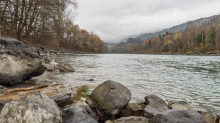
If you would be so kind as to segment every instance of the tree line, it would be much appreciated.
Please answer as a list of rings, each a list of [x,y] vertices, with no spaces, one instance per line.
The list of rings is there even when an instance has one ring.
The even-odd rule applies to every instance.
[[[81,28],[77,25],[73,23],[75,15],[75,11],[77,7],[77,2],[74,0],[0,0],[0,31],[2,36],[15,38],[22,41],[49,46],[50,47],[55,47],[74,50],[81,51],[91,52],[102,53],[106,52],[107,47],[103,41],[93,32],[89,32]]]
[[[213,19],[196,26],[191,22],[187,22],[187,26],[184,30],[180,29],[178,32],[172,33],[166,32],[165,34],[156,36],[152,39],[148,39],[140,42],[134,45],[131,44],[127,42],[123,42],[119,45],[123,44],[125,46],[121,47],[116,47],[112,48],[111,52],[122,53],[168,53],[166,52],[175,53],[181,53],[196,52],[200,53],[213,52],[218,52],[220,49],[220,18],[215,18]]]

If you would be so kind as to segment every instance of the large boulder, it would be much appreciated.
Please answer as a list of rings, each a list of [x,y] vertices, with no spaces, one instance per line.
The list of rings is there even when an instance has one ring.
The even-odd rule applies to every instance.
[[[112,121],[109,120],[104,123],[149,123],[149,119],[144,117],[130,116],[128,117],[123,117],[119,119]]]
[[[62,110],[62,115],[63,123],[98,123],[98,121],[96,120],[87,113],[86,110],[85,110],[81,108],[69,107]]]
[[[152,118],[150,119],[150,123],[205,123],[203,119],[202,115],[195,111],[191,110],[182,110],[174,109],[170,109],[158,114]]]
[[[0,122],[3,123],[24,123],[22,122],[29,123],[61,123],[62,121],[61,111],[59,109],[55,102],[48,97],[44,94],[40,92],[35,92],[21,99],[13,101],[6,103],[1,112],[0,117]]]
[[[0,83],[2,85],[12,85],[17,83],[24,79],[26,79],[30,77],[31,76],[38,76],[42,74],[43,74],[46,69],[47,68],[43,66],[41,57],[37,54],[33,52],[23,44],[19,41],[15,39],[10,38],[0,37]]]
[[[152,95],[149,95],[145,97],[145,102],[146,100],[147,105],[144,110],[144,116],[148,118],[151,118],[157,114],[161,112],[165,111],[169,109],[165,102],[160,98],[155,95],[151,94]]]
[[[104,121],[109,119],[113,119],[130,100],[131,96],[131,93],[129,89],[121,84],[110,80],[107,81],[103,83],[93,90],[93,91],[87,99],[86,102],[95,112],[97,112],[101,120]]]

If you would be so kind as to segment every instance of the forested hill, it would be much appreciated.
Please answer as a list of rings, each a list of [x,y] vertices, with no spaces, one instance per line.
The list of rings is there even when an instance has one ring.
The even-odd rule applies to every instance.
[[[156,36],[160,35],[164,35],[168,32],[169,33],[174,33],[179,31],[180,30],[184,30],[187,26],[189,23],[193,25],[197,26],[205,22],[207,22],[213,19],[213,18],[220,17],[220,13],[219,15],[217,15],[205,18],[201,18],[193,21],[188,22],[175,26],[174,26],[170,28],[164,29],[164,30],[153,33],[146,33],[141,35],[134,38],[130,38],[126,41],[129,43],[133,44],[137,44],[139,42],[143,41],[147,39],[152,39]]]
[[[97,53],[102,53],[106,52],[107,48],[106,44],[93,32],[89,32],[81,28],[77,25],[73,23],[76,14],[75,9],[77,8],[77,4],[76,0],[1,0],[0,5],[0,35],[6,37],[10,37],[32,44],[36,44],[43,45],[49,47],[54,47],[58,48],[71,50],[76,51],[81,51]]]
[[[177,26],[154,33],[150,33],[142,35],[134,39],[130,38],[127,42],[122,42],[115,46],[110,49],[109,48],[109,52],[114,53],[165,53],[169,52],[170,53],[185,53],[189,52],[200,53],[215,52],[219,52],[220,50],[220,15],[216,15],[208,18],[204,18],[182,24]]]

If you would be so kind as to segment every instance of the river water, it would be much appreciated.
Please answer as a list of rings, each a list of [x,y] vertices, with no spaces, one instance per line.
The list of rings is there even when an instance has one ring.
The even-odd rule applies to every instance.
[[[220,110],[220,57],[216,56],[189,56],[167,55],[154,55],[122,54],[90,54],[88,55],[84,54],[82,55],[73,55],[59,56],[51,59],[55,63],[68,63],[76,69],[76,72],[72,73],[64,73],[60,74],[53,72],[47,72],[42,76],[45,78],[58,83],[68,84],[71,86],[78,86],[89,85],[93,89],[100,84],[107,80],[113,80],[122,84],[129,88],[131,90],[132,96],[131,102],[142,100],[144,100],[144,97],[150,94],[154,94],[162,98],[167,102],[170,100],[185,101],[193,105],[196,109],[206,111],[219,112]],[[94,79],[94,81],[87,81],[91,79]]]

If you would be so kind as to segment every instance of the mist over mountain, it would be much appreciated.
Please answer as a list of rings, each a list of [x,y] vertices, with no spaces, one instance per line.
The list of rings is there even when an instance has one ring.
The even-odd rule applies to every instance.
[[[132,53],[134,50],[134,52],[142,50],[148,52],[166,52],[170,51],[175,52],[179,51],[180,52],[185,52],[188,50],[193,50],[193,46],[198,52],[207,50],[208,49],[217,49],[218,45],[218,41],[220,38],[220,36],[218,32],[218,29],[220,29],[220,14],[216,15],[215,15],[208,17],[202,18],[195,20],[186,22],[179,25],[173,26],[174,27],[164,29],[160,31],[157,31],[153,33],[146,33],[138,35],[139,34],[128,36],[122,40],[123,41],[117,44],[108,44],[109,48],[108,51],[111,52],[121,53],[128,52],[128,51]],[[139,36],[135,37],[133,37],[137,35]],[[123,40],[127,39],[127,41]],[[218,26],[219,23],[219,28]]]
[[[186,27],[188,23],[189,22],[185,22],[185,23],[178,25],[174,26],[170,28],[163,29],[162,31],[158,31],[154,33],[146,33],[138,36],[134,38],[132,37],[127,39],[127,42],[131,44],[137,44],[139,42],[143,41],[147,39],[153,39],[155,36],[162,35],[166,34],[167,32],[170,33],[175,33],[179,31],[180,30],[184,30]],[[198,26],[203,23],[206,22],[207,22],[214,18],[220,17],[220,13],[219,15],[214,15],[210,17],[202,18],[192,21],[189,21],[192,25],[197,26]]]

